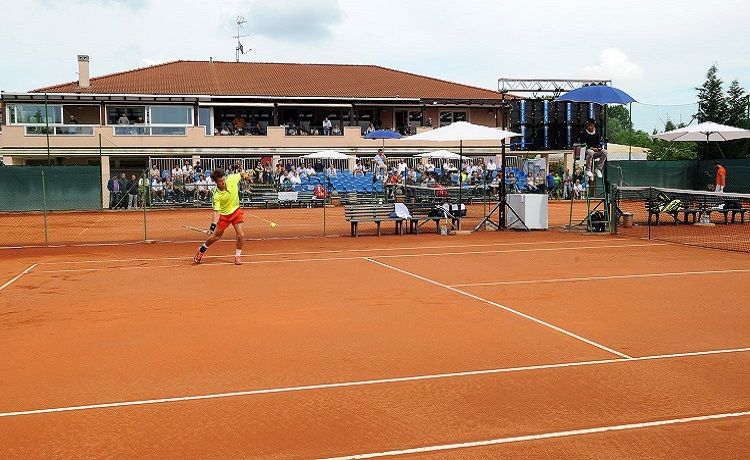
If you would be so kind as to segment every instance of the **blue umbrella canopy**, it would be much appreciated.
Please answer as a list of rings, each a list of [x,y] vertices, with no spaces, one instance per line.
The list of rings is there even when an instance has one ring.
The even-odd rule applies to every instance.
[[[403,138],[401,134],[395,131],[389,130],[376,130],[370,133],[369,133],[364,136],[365,139],[398,139]]]
[[[595,103],[600,105],[611,104],[618,104],[625,105],[637,101],[629,95],[621,90],[610,86],[602,85],[592,85],[575,89],[558,97],[555,101],[564,102],[584,102]]]

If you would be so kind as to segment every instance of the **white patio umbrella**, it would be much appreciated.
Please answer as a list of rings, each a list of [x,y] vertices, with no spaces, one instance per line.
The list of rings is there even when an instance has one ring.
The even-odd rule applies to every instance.
[[[750,138],[750,130],[743,129],[711,122],[704,122],[696,125],[680,128],[651,136],[651,138],[669,141],[691,141],[696,142],[725,141]]]
[[[420,133],[415,135],[402,138],[399,142],[418,141],[459,142],[459,160],[462,156],[462,151],[463,141],[502,141],[507,138],[521,136],[521,134],[503,130],[499,128],[477,125],[467,122],[459,121],[443,127]],[[459,187],[459,218],[462,203],[462,187]],[[502,194],[501,206],[506,207],[505,195]],[[459,230],[461,220],[459,219]]]
[[[437,151],[426,152],[419,154],[415,155],[416,157],[425,158],[453,159],[459,159],[462,157],[459,154],[445,150],[435,150]]]
[[[501,140],[512,137],[521,136],[520,134],[496,128],[473,124],[468,122],[459,121],[443,127],[420,133],[415,135],[402,138],[401,141],[437,141],[441,142],[446,141],[450,142],[475,141]]]
[[[302,156],[302,158],[317,159],[337,159],[346,160],[351,159],[356,157],[332,150],[324,150],[322,151],[316,152],[308,154]]]
[[[707,145],[711,140],[716,142],[750,138],[750,130],[724,125],[713,122],[704,122],[696,125],[681,128],[650,136],[653,138],[668,141],[689,142],[701,142],[705,141]],[[708,176],[708,152],[706,152],[705,164],[706,174]]]

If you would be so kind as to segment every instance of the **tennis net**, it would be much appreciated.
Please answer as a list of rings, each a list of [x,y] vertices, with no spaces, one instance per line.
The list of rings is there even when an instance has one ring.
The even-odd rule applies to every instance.
[[[744,194],[707,192],[653,187],[616,187],[614,196],[618,218],[616,224],[617,233],[622,235],[646,238],[703,247],[744,252],[750,252],[750,195]]]

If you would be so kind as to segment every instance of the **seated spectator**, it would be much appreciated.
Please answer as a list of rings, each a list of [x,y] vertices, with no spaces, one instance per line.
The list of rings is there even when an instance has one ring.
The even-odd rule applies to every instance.
[[[164,202],[164,189],[162,183],[163,178],[157,177],[153,177],[151,184],[151,197],[152,203],[159,202]]]
[[[375,131],[375,128],[372,122],[370,122],[364,134],[366,135],[371,133]]]
[[[336,169],[332,163],[326,170],[326,177],[332,178],[333,177],[337,177],[337,173]]]
[[[195,181],[192,174],[185,179],[184,188],[184,194],[185,201],[189,202],[193,202],[195,199],[196,188]]]
[[[537,191],[537,189],[535,185],[535,181],[533,173],[529,173],[526,177],[525,187],[526,191],[530,192],[532,193]]]
[[[196,190],[196,194],[197,192],[196,198],[200,201],[206,201],[209,195],[209,193],[205,174],[201,173],[199,179],[195,182]]]
[[[221,130],[220,133],[221,136],[227,136],[232,134],[232,133],[226,125],[224,125]]]
[[[334,124],[331,130],[331,134],[334,135],[341,135],[342,133],[338,123]]]
[[[301,185],[301,179],[294,166],[287,176],[292,186],[297,185]]]
[[[582,184],[580,179],[576,179],[575,183],[573,187],[574,198],[577,199],[582,199],[585,190],[583,184]]]
[[[538,172],[535,178],[535,186],[537,190],[537,191],[544,192],[546,191],[546,182],[544,177],[541,171],[539,172]]]
[[[364,174],[364,169],[361,160],[357,159],[355,165],[353,169],[353,175],[356,176],[363,176]]]

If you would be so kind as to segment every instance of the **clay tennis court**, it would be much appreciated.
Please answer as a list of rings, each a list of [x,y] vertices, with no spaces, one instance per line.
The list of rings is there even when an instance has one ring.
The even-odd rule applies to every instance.
[[[246,245],[244,266],[232,265],[232,241],[217,242],[198,267],[191,264],[197,242],[1,250],[0,285],[0,457],[6,459],[71,458],[250,459],[373,458],[473,459],[478,458],[750,458],[750,314],[747,291],[750,275],[747,255],[608,235],[587,236],[550,230],[531,232],[478,232],[469,236],[447,237],[425,232],[419,235],[253,240]]]

